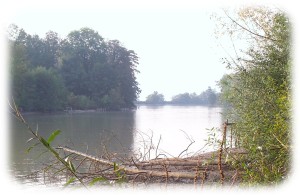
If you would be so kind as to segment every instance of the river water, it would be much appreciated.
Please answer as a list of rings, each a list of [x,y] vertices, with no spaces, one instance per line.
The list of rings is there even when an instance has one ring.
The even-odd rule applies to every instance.
[[[221,107],[187,106],[167,106],[139,106],[137,110],[133,111],[119,112],[101,112],[79,113],[67,114],[69,113],[43,114],[25,114],[24,118],[30,125],[34,131],[38,131],[42,136],[46,138],[55,130],[61,130],[61,132],[52,143],[53,146],[67,146],[73,149],[88,153],[96,156],[100,156],[104,150],[114,153],[131,155],[135,155],[143,159],[155,158],[157,156],[190,156],[198,152],[213,150],[209,147],[204,147],[207,139],[208,129],[221,127]],[[10,117],[10,165],[12,176],[18,178],[21,176],[27,175],[41,168],[49,158],[48,154],[44,154],[44,149],[40,146],[36,146],[27,153],[26,150],[35,143],[33,142],[25,142],[32,137],[25,126],[12,117]],[[38,182],[37,177],[30,181],[31,182]]]

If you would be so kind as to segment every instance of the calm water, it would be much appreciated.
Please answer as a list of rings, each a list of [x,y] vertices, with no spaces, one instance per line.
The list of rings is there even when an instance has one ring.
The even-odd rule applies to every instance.
[[[104,144],[110,152],[114,152],[119,154],[136,155],[142,157],[153,158],[159,154],[165,154],[168,156],[178,156],[192,141],[196,141],[190,146],[188,151],[183,153],[182,156],[191,155],[198,151],[205,145],[205,140],[207,137],[207,129],[221,126],[221,108],[217,107],[187,106],[140,106],[136,111],[122,112],[84,113],[69,114],[65,113],[55,114],[28,114],[23,116],[35,131],[37,128],[39,133],[46,138],[50,135],[52,131],[59,129],[63,132],[56,138],[52,145],[57,146],[67,146],[77,150],[98,156],[103,152]],[[31,136],[24,126],[12,117],[10,126],[11,134],[10,149],[11,171],[14,176],[26,175],[42,167],[49,157],[47,154],[39,155],[45,150],[41,147],[36,147],[29,152],[31,153],[26,153],[26,149],[34,143],[25,143]],[[152,148],[150,155],[144,155],[150,148]],[[211,148],[205,148],[207,151]]]

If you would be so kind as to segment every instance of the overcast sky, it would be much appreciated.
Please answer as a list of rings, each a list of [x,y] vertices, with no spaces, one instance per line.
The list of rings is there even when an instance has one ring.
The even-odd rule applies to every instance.
[[[137,78],[141,89],[140,100],[144,100],[146,96],[155,91],[164,94],[166,100],[170,100],[172,96],[180,93],[189,92],[195,92],[198,94],[207,89],[208,86],[217,89],[216,83],[222,76],[225,72],[225,68],[221,61],[221,49],[217,47],[217,41],[213,34],[215,26],[214,21],[209,19],[213,10],[208,8],[199,7],[198,9],[185,8],[181,9],[159,9],[155,8],[147,9],[132,9],[126,8],[122,9],[106,8],[100,7],[94,7],[81,9],[77,8],[60,9],[43,7],[29,8],[24,9],[20,8],[10,16],[8,23],[13,23],[22,28],[29,34],[36,34],[43,38],[49,30],[57,32],[63,38],[70,32],[74,30],[78,30],[83,27],[88,27],[96,31],[105,39],[117,39],[128,49],[134,50],[139,57],[139,62]]]

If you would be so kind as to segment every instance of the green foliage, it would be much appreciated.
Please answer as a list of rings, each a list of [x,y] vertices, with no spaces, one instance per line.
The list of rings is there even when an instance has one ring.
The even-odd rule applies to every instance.
[[[59,130],[55,130],[49,137],[47,140],[48,144],[50,145],[52,141],[56,138],[56,136],[60,134],[62,132]]]
[[[70,107],[73,109],[77,109],[82,110],[91,109],[96,107],[96,105],[94,101],[89,99],[89,98],[83,95],[75,95],[72,93],[70,93],[67,99],[68,105]]]
[[[68,186],[76,180],[76,178],[75,177],[71,177],[64,185],[64,187],[67,187]]]
[[[133,108],[140,91],[135,75],[139,71],[135,70],[138,63],[138,57],[132,50],[128,50],[124,47],[116,40],[106,42],[96,31],[86,28],[71,32],[65,39],[60,39],[57,33],[51,31],[47,33],[45,38],[41,38],[36,35],[30,35],[16,26],[12,26],[9,33],[9,38],[11,53],[10,73],[12,82],[11,92],[17,103],[24,111],[39,111],[44,112],[62,110],[67,106],[77,109],[88,109],[105,108],[109,110],[118,110],[122,108]]]
[[[220,146],[221,138],[221,133],[220,129],[216,128],[212,128],[210,129],[206,129],[207,131],[207,139],[204,140],[209,147],[213,148],[213,150],[218,150]]]
[[[265,37],[256,38],[253,45],[245,52],[246,56],[245,59],[239,59],[239,63],[236,63],[227,61],[226,63],[235,64],[232,68],[235,72],[230,75],[225,75],[219,83],[222,89],[221,97],[228,107],[228,111],[227,115],[230,120],[237,122],[236,126],[237,132],[236,137],[239,141],[242,147],[249,151],[248,162],[241,163],[241,167],[245,170],[244,180],[252,184],[272,184],[280,182],[286,177],[290,167],[290,153],[291,145],[290,141],[291,131],[291,89],[290,68],[291,64],[290,55],[290,33],[289,20],[283,13],[277,12],[269,14],[269,24],[264,24],[265,18],[256,18],[256,10],[247,9],[247,12],[242,15],[250,19],[254,19],[259,26],[257,27],[264,27]],[[268,12],[261,9],[259,13]]]
[[[71,171],[75,173],[76,171],[76,170],[72,162],[68,156],[65,160],[65,162],[66,162],[68,167]]]
[[[217,104],[218,102],[218,95],[215,91],[210,88],[212,87],[208,87],[208,89],[204,91],[200,94],[198,95],[195,93],[190,93],[192,94],[187,93],[179,94],[175,96],[172,97],[172,101],[170,102],[177,104],[181,104],[206,105],[212,106]]]
[[[119,168],[119,165],[118,167],[117,163],[114,162],[113,167],[115,175],[116,173],[117,179],[117,183],[121,183],[126,182],[126,175],[123,169]]]
[[[70,172],[74,177],[73,177],[64,185],[66,186],[75,181],[75,177],[85,188],[86,187],[82,180],[77,176],[76,171],[71,161],[67,159],[65,160],[62,158],[56,150],[50,144],[56,137],[60,132],[60,130],[56,130],[49,136],[48,140],[46,140],[36,132],[33,131],[29,124],[25,121],[18,108],[14,101],[13,105],[9,104],[11,109],[12,113],[20,122],[26,126],[27,130],[31,133],[33,137],[26,142],[30,142],[32,140],[36,140],[36,142],[33,146],[29,147],[28,152],[39,144],[41,144],[47,149],[46,152],[50,152],[64,167],[65,168],[70,171]],[[57,171],[60,172],[61,170]]]
[[[94,185],[98,182],[107,182],[107,179],[103,177],[97,177],[93,179],[89,184],[89,186],[93,186]]]
[[[66,93],[63,82],[60,77],[55,71],[47,69],[43,67],[37,67],[37,68],[30,70],[24,74],[24,80],[22,84],[23,92],[20,96],[22,101],[19,102],[19,106],[23,109],[29,111],[44,111],[42,112],[60,110],[64,107],[66,99],[65,95]]]
[[[154,92],[146,97],[146,103],[155,104],[160,104],[164,103],[164,98],[163,94],[160,94],[156,91],[154,91]]]

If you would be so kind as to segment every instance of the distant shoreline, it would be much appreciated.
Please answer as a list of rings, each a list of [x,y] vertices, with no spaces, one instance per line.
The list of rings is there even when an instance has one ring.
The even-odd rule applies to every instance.
[[[157,106],[171,105],[176,106],[200,106],[215,107],[222,106],[219,104],[209,105],[205,104],[195,103],[175,103],[171,101],[167,101],[160,103],[149,103],[145,101],[138,101],[136,104],[136,106],[144,105]]]
[[[218,104],[214,105],[195,104],[188,104],[178,103],[166,102],[157,104],[142,102],[144,101],[140,101],[135,104],[136,108],[123,108],[119,110],[110,110],[102,108],[94,109],[87,109],[83,110],[81,109],[77,109],[54,111],[44,111],[46,112],[40,111],[32,111],[26,112],[28,111],[20,112],[24,115],[39,114],[56,114],[63,113],[72,114],[89,113],[93,113],[112,112],[128,112],[136,110],[140,107],[138,106],[195,106],[212,107],[218,107],[222,106]]]

